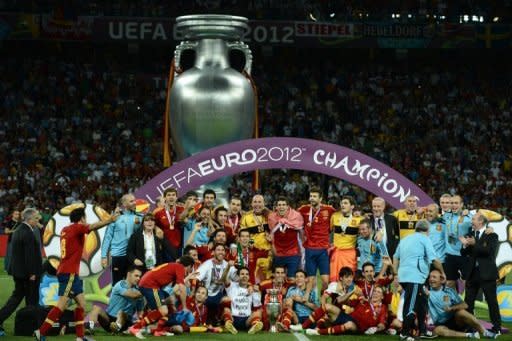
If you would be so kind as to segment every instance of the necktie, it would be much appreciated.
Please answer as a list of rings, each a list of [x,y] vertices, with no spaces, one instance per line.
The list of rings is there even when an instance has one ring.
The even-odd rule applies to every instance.
[[[382,228],[382,218],[378,218],[378,230],[380,231]]]
[[[480,236],[480,231],[476,231],[476,241],[478,241]]]

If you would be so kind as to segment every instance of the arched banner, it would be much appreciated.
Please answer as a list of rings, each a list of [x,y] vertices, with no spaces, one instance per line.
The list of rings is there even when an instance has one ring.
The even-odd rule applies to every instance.
[[[411,181],[401,174],[388,166],[366,155],[342,146],[310,139],[276,137],[244,140],[226,144],[206,150],[176,163],[159,174],[144,185],[135,192],[136,198],[143,198],[154,204],[157,198],[168,188],[176,188],[180,195],[225,176],[261,169],[298,169],[320,173],[345,180],[383,198],[392,206],[396,208],[402,208],[406,197],[414,194],[419,200],[419,205],[424,206],[434,202],[427,194]]]

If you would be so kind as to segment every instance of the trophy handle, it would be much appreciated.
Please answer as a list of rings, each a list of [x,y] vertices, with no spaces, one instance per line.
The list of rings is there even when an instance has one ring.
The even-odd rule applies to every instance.
[[[249,76],[251,73],[252,62],[253,56],[252,58],[252,53],[248,45],[242,42],[230,42],[228,43],[227,44],[228,48],[232,50],[238,50],[244,53],[245,57],[245,63],[244,70]]]
[[[177,74],[181,69],[181,57],[182,53],[186,50],[195,50],[198,44],[197,42],[183,41],[176,48],[174,53],[175,69],[175,76],[177,76]]]

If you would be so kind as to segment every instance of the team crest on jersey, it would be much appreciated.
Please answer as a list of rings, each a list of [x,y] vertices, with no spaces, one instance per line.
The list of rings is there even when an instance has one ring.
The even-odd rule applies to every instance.
[[[446,296],[443,296],[443,301],[445,302],[449,302],[450,301],[450,297],[448,295],[444,295]]]
[[[442,230],[442,225],[440,224],[438,224],[436,228],[437,230],[437,231],[441,232]]]

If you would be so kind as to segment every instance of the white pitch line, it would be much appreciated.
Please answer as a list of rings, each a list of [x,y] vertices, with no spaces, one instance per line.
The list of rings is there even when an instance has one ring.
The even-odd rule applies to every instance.
[[[300,333],[295,332],[291,334],[295,336],[295,338],[296,338],[300,341],[310,341],[310,339],[308,337],[301,333]]]

